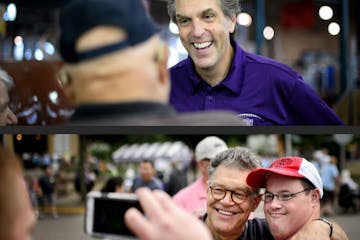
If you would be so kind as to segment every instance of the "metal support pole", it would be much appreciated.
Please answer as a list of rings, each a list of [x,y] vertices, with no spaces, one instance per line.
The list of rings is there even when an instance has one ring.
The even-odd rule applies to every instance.
[[[286,146],[285,150],[286,156],[291,156],[293,155],[292,140],[292,135],[290,134],[285,134],[285,146]]]
[[[265,0],[256,0],[256,43],[256,53],[261,55],[263,42],[264,41],[263,34],[263,30],[265,26]]]
[[[349,42],[349,7],[348,0],[341,0],[341,22],[340,27],[341,25],[340,40],[340,77],[341,77],[340,82],[340,96],[344,93],[348,86],[347,85],[349,81],[348,82],[349,74],[348,76],[349,62],[348,44]]]
[[[80,185],[80,189],[81,201],[85,203],[87,191],[86,186],[85,168],[86,150],[86,140],[87,142],[86,136],[82,135],[80,135],[79,140],[80,138],[80,142],[79,146],[80,148],[79,155],[80,159],[78,165],[79,163]]]

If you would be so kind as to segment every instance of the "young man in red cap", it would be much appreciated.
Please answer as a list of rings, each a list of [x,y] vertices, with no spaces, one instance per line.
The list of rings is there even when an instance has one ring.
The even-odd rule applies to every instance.
[[[339,239],[333,237],[333,224],[327,220],[320,217],[320,200],[323,195],[323,187],[320,175],[314,165],[305,159],[298,157],[285,157],[277,160],[272,163],[269,168],[259,168],[251,171],[248,175],[246,179],[247,184],[254,188],[266,188],[265,192],[262,196],[264,203],[264,211],[267,223],[273,236],[277,240],[281,240],[290,239],[305,225],[314,221],[324,222],[329,225],[329,239]],[[341,231],[337,231],[337,234],[343,234],[340,239],[347,239],[346,234]]]

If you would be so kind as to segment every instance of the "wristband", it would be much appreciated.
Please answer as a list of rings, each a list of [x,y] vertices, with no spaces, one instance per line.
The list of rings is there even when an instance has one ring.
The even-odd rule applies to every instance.
[[[317,220],[319,220],[325,223],[329,226],[330,230],[329,235],[330,239],[331,239],[333,232],[333,224],[331,222],[324,218],[317,218],[319,219],[314,219],[314,221]]]

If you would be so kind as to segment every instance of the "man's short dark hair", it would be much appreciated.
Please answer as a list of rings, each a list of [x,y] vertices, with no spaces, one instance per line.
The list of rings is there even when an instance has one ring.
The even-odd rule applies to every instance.
[[[153,168],[154,166],[154,162],[152,160],[148,159],[143,159],[143,161],[142,159],[140,163],[150,163]]]

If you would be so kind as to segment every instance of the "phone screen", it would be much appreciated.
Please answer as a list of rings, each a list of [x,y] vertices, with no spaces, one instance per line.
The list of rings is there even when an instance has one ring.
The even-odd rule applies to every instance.
[[[127,227],[124,220],[124,214],[130,207],[134,207],[138,209],[141,209],[138,201],[132,200],[126,200],[122,199],[122,200],[107,198],[95,198],[94,201],[93,229],[93,233],[108,234],[112,235],[135,236]]]

